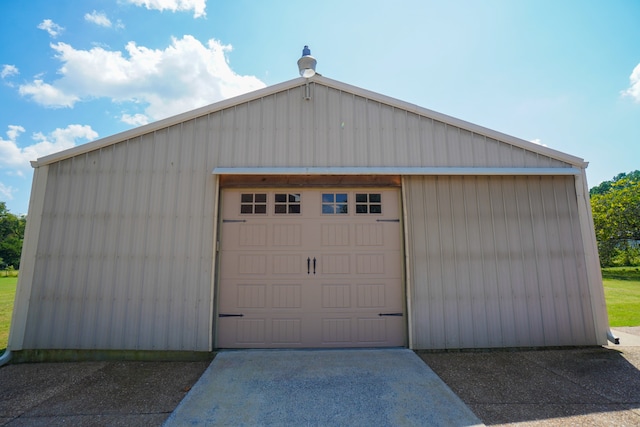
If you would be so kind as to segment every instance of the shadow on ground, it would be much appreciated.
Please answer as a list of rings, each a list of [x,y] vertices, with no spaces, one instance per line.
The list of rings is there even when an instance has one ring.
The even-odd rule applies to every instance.
[[[536,425],[640,425],[640,347],[622,347],[618,348],[595,347],[563,350],[507,351],[483,352],[434,353],[416,352],[470,408],[486,425],[521,423]]]

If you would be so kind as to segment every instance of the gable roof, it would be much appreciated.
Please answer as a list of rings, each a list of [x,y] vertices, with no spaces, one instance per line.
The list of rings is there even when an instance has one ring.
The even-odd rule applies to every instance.
[[[396,108],[480,135],[513,145],[513,146],[581,168],[585,168],[589,164],[581,158],[484,127],[431,110],[403,101],[341,82],[317,74],[307,79],[301,77],[255,91],[221,101],[106,137],[40,158],[30,163],[34,168],[46,165],[107,147],[114,144],[219,111],[238,105],[256,100],[281,92],[303,86],[310,82],[321,85]]]

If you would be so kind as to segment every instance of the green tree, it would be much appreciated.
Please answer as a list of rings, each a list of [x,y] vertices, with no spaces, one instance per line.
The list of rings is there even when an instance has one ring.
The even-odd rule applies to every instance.
[[[7,208],[5,202],[0,202],[0,257],[3,261],[3,268],[7,268],[11,266],[17,270],[20,266],[20,259],[22,248],[26,223],[26,217],[12,214]]]
[[[601,265],[610,266],[615,264],[632,265],[638,262],[638,257],[640,238],[640,171],[635,171],[628,174],[620,174],[611,181],[607,181],[590,190],[592,210],[596,235],[598,243]]]

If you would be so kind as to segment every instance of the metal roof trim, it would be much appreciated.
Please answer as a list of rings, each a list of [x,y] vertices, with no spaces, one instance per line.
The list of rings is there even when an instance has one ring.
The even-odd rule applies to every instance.
[[[572,176],[581,174],[581,170],[575,167],[567,168],[510,168],[456,167],[272,167],[268,168],[260,167],[217,167],[211,173],[215,175],[404,175],[411,176],[430,175],[435,176],[439,175],[446,176],[468,176],[472,175],[480,176]]]

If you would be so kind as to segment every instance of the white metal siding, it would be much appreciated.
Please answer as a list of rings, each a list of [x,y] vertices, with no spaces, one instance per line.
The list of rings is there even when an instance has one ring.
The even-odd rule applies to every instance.
[[[304,85],[292,87],[140,135],[100,146],[90,152],[72,151],[76,155],[48,161],[47,183],[37,244],[29,243],[35,261],[30,300],[21,300],[27,313],[23,338],[13,338],[27,348],[209,350],[211,341],[211,294],[216,184],[210,172],[217,167],[505,167],[570,168],[568,163],[477,133],[380,101],[311,82],[311,100],[304,100]],[[459,300],[488,301],[488,296],[479,297],[467,274],[451,268],[448,258],[435,258],[431,253],[426,265],[415,264],[421,280],[435,275],[433,268],[440,268],[445,281],[461,283],[455,291],[437,284],[428,294],[446,298],[447,307],[434,306],[429,309],[455,311]],[[453,193],[464,179],[459,178],[447,188],[411,181],[413,198],[415,185],[425,186],[425,191],[437,191],[444,204],[434,212],[444,215],[441,219],[431,216],[426,221],[442,226],[440,239],[451,242],[467,237],[456,230],[462,219],[453,215],[466,208]],[[457,328],[457,333],[446,338],[451,342],[467,344],[476,334]],[[525,273],[500,261],[494,268],[497,280],[506,280],[505,272]],[[428,324],[439,344],[453,326]],[[431,250],[448,251],[460,263],[467,253],[455,254],[456,246],[451,243]],[[459,314],[462,323],[479,316],[482,311],[474,304],[474,311]],[[412,201],[412,225],[421,228],[420,211]],[[433,311],[420,312],[423,297],[417,292],[416,316],[433,316]],[[416,261],[432,241],[415,244]],[[582,299],[571,308],[571,320],[584,309]],[[520,304],[523,292],[514,287],[513,295],[499,295],[504,299],[515,297]],[[508,329],[502,342],[506,344],[520,340]],[[513,231],[507,236],[516,243],[524,238]],[[494,327],[495,319],[487,317],[486,324]],[[515,191],[505,183],[504,194]],[[568,250],[581,250],[577,241]],[[433,206],[423,206],[432,214]],[[575,273],[581,281],[582,269]],[[503,320],[500,327],[510,328]],[[543,316],[531,312],[534,319]]]
[[[214,182],[207,159],[207,144],[193,144],[194,139],[206,140],[206,121],[193,121],[51,165],[43,215],[24,348],[128,349],[145,350],[209,350],[210,340],[211,271],[213,252],[213,212]]]
[[[406,180],[409,237],[413,347],[427,349],[578,345],[597,344],[596,338],[573,177],[411,177]]]

